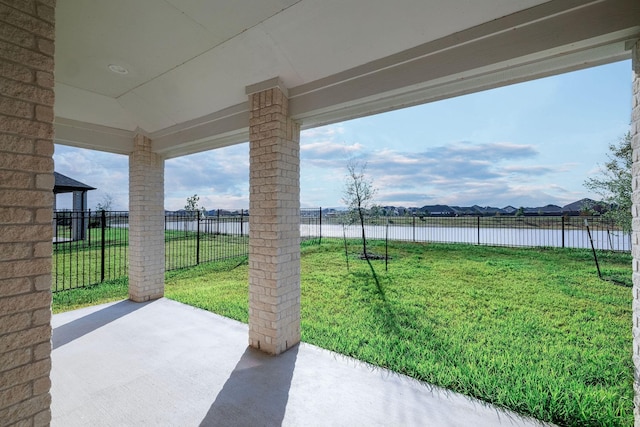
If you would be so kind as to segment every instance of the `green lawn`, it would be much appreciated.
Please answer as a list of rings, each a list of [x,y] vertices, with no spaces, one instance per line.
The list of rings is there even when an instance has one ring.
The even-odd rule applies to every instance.
[[[574,426],[633,425],[633,378],[631,320],[631,289],[598,279],[590,252],[585,250],[559,249],[520,249],[459,245],[394,243],[390,247],[389,271],[385,273],[383,261],[374,261],[379,283],[374,280],[365,262],[356,258],[357,245],[351,242],[350,271],[347,271],[342,241],[323,241],[322,245],[303,245],[301,290],[302,340],[332,350],[547,421]],[[165,296],[242,321],[247,322],[247,265],[228,261],[167,273]],[[601,264],[607,274],[630,283],[631,263],[629,254],[601,253]],[[89,291],[79,290],[77,295],[66,297],[69,307],[81,306]],[[105,299],[126,297],[125,280],[117,291],[105,290]],[[54,296],[54,310],[63,310],[64,292]],[[373,250],[381,254],[384,248],[373,243]]]
[[[100,283],[102,276],[101,272],[102,260],[102,230],[98,228],[89,228],[86,240],[54,243],[52,274],[52,289],[56,291],[80,287],[86,284]],[[106,280],[119,278],[127,275],[128,267],[128,228],[105,228],[104,233],[105,252],[104,261],[105,270],[103,275]]]

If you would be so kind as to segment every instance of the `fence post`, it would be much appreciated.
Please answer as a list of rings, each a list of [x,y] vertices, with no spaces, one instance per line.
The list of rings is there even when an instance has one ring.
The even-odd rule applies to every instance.
[[[415,244],[416,241],[416,228],[415,219],[416,217],[414,212],[412,219],[412,228],[413,234],[412,239]]]
[[[321,244],[322,236],[322,209],[320,206],[319,211],[319,244]]]
[[[480,215],[478,215],[477,218],[477,244],[480,245]]]
[[[196,265],[200,265],[200,211],[196,211],[197,232],[196,237]]]
[[[217,219],[216,234],[219,235],[220,235],[220,209],[218,209],[217,212]]]
[[[244,215],[244,209],[241,209],[240,228],[240,236],[244,235],[243,234],[243,230]]]
[[[106,238],[106,213],[104,209],[101,212],[101,282],[105,281],[105,252],[106,246],[105,242]]]
[[[562,248],[566,247],[565,246],[565,217],[566,216],[562,215],[562,221],[561,219],[562,229]]]
[[[388,271],[388,258],[389,260],[388,253],[388,235],[389,221],[387,216],[387,219],[385,231],[385,271]]]

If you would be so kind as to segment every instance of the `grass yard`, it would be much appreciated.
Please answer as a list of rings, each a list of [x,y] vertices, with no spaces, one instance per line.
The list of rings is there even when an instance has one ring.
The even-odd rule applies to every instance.
[[[83,241],[68,241],[55,244],[53,253],[52,286],[53,291],[62,291],[100,283],[102,278],[102,229],[93,228],[88,230],[88,238]],[[200,233],[198,241],[196,232],[170,230],[165,232],[165,267],[167,271],[193,266],[198,263],[237,257],[247,253],[248,243],[248,236],[226,234]],[[105,228],[104,277],[106,281],[117,281],[128,274],[128,228]]]
[[[165,265],[167,270],[173,270],[196,265],[197,261],[196,254],[199,249],[199,260],[201,263],[218,260],[241,257],[248,252],[248,236],[227,234],[201,233],[199,246],[196,237],[196,233],[192,232],[172,231],[165,231]]]
[[[101,279],[102,251],[102,230],[98,228],[89,228],[86,241],[67,241],[54,244],[52,271],[52,290],[57,291],[80,287],[86,284],[99,283]],[[104,275],[106,280],[126,276],[128,271],[128,228],[108,228],[104,230],[105,249],[104,264],[105,268]]]
[[[522,249],[461,245],[395,243],[390,246],[389,272],[384,271],[384,261],[374,261],[379,283],[374,280],[365,261],[357,260],[358,244],[351,242],[350,271],[347,271],[343,246],[340,240],[323,241],[322,245],[302,245],[302,340],[332,350],[547,421],[569,426],[633,426],[633,376],[631,322],[631,289],[598,279],[590,251],[568,249]],[[166,273],[166,297],[247,322],[247,265],[236,260]],[[83,305],[126,297],[126,280],[94,298],[85,296],[104,286],[54,295],[54,309],[58,311]],[[629,254],[602,253],[600,261],[605,274],[630,282],[631,262]],[[372,251],[383,254],[384,248],[373,243]]]

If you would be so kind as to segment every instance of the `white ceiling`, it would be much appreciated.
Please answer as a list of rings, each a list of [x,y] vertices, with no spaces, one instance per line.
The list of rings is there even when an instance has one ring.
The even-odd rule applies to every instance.
[[[156,150],[169,158],[247,140],[248,117],[246,87],[278,77],[289,90],[292,114],[306,127],[328,123],[617,60],[630,56],[624,43],[640,35],[640,2],[633,0],[449,0],[111,0],[57,0],[56,17],[56,141],[62,143],[122,153],[131,151],[133,131],[149,133]],[[124,76],[109,70],[111,63],[128,69]]]

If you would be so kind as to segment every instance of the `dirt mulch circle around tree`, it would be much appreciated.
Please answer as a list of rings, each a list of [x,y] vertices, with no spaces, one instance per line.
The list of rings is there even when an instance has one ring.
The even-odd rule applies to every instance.
[[[366,257],[364,253],[361,253],[358,255],[359,259],[364,260],[368,258],[370,260],[383,260],[387,259],[388,260],[392,259],[390,256],[386,257],[387,256],[373,253],[368,253]]]

